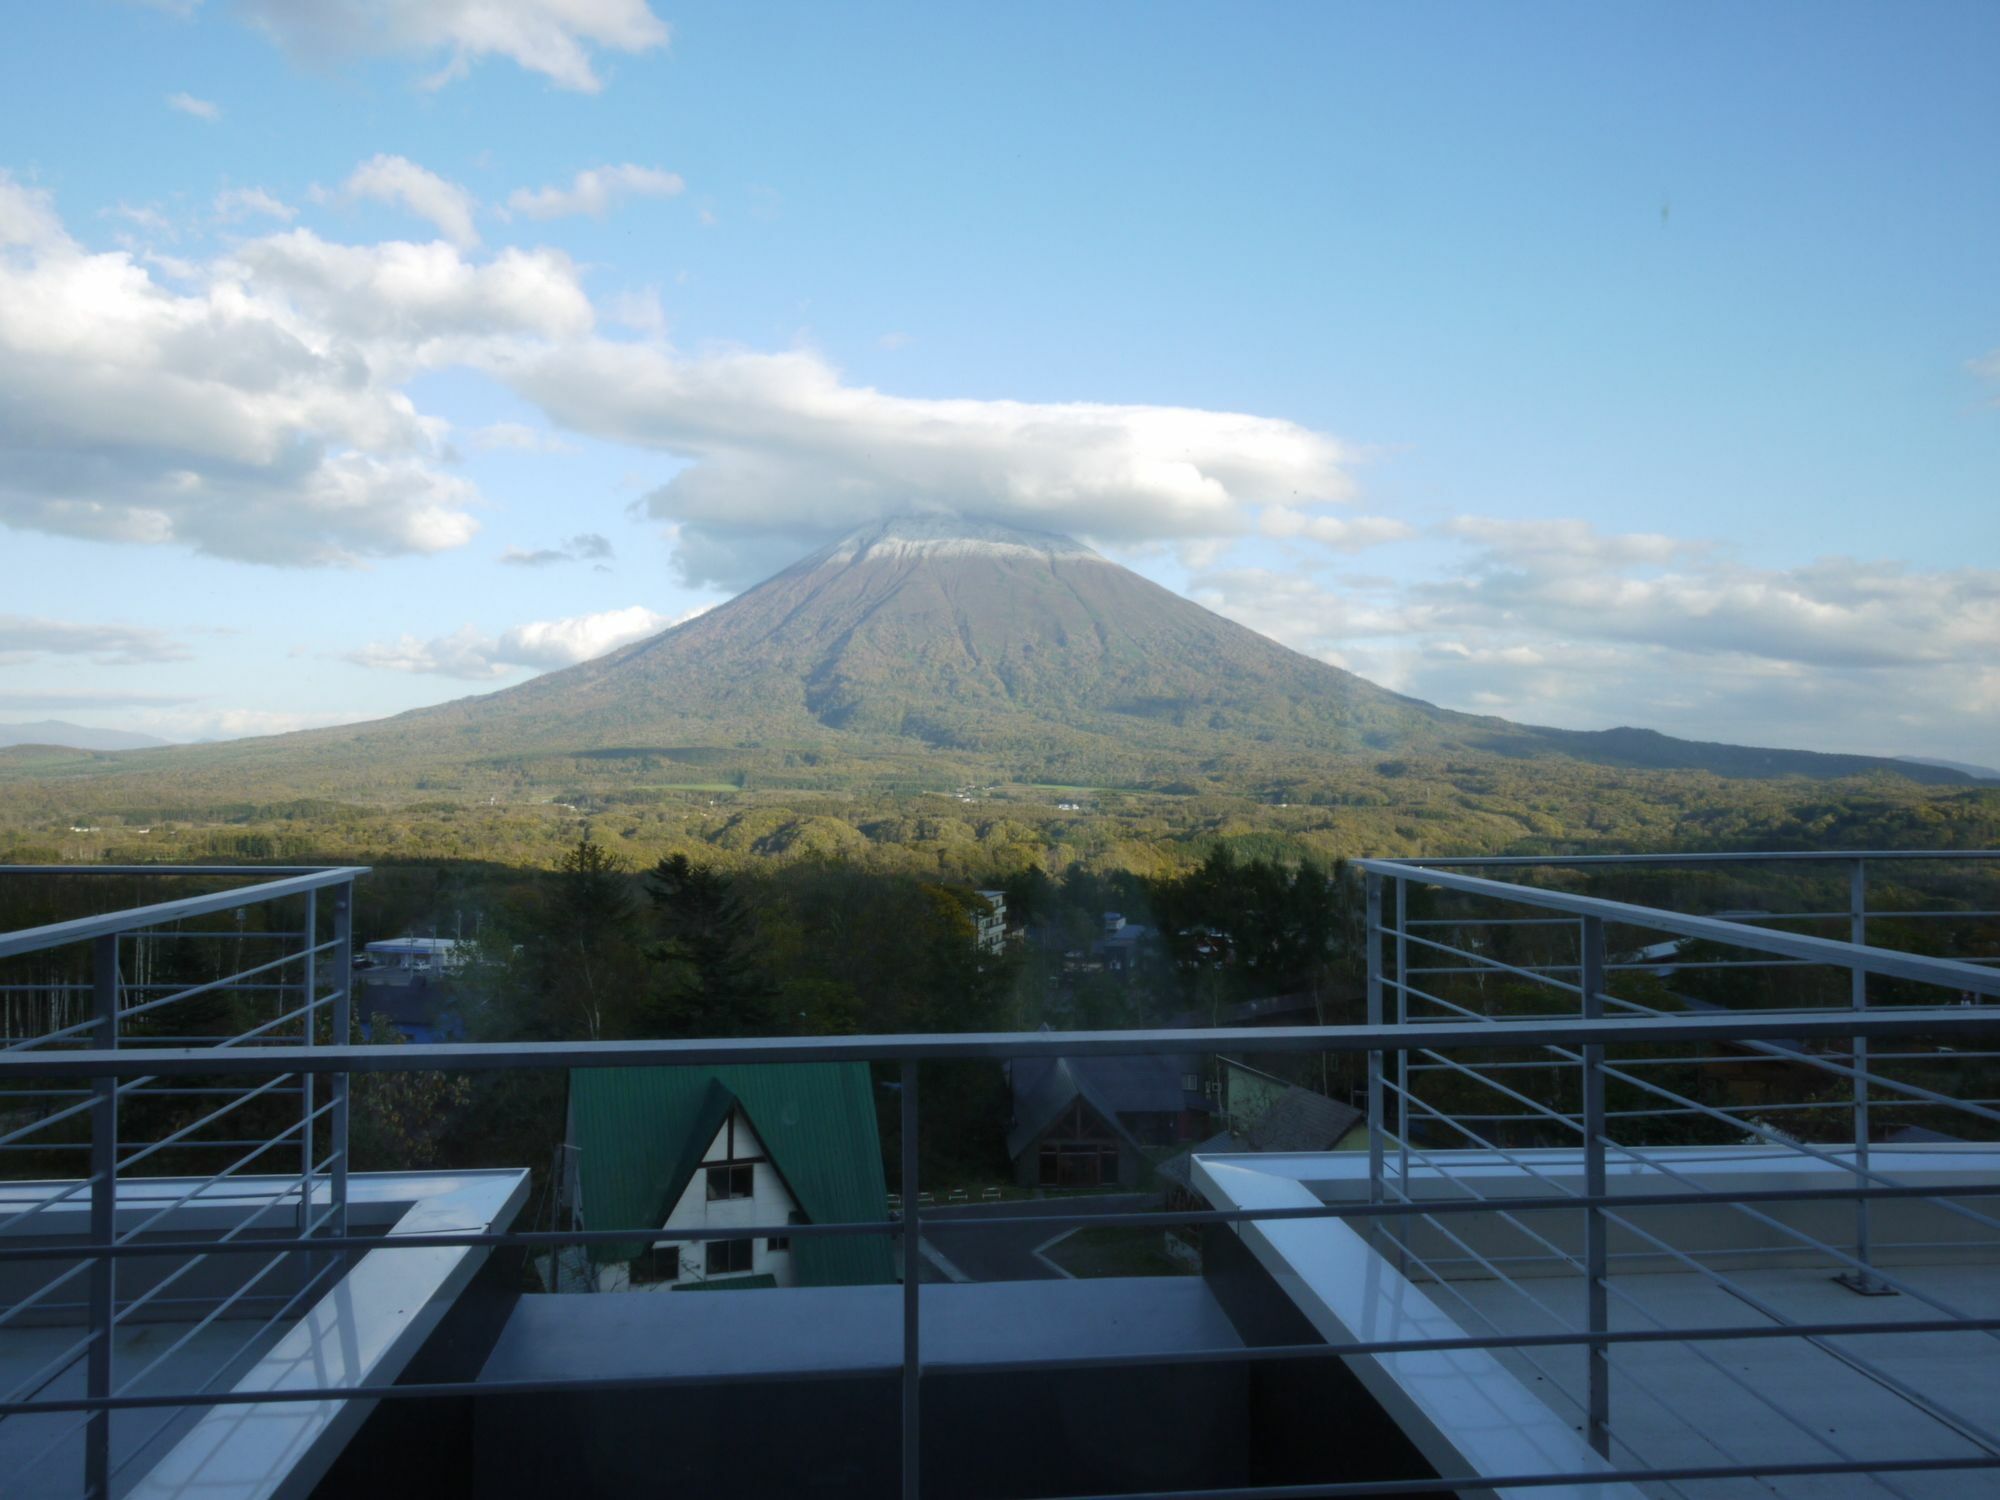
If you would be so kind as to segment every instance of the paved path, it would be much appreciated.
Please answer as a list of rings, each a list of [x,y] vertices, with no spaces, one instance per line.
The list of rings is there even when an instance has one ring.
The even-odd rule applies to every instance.
[[[1057,1273],[1036,1257],[1033,1251],[1064,1230],[1031,1223],[1000,1228],[979,1229],[959,1226],[983,1219],[1054,1216],[1069,1213],[1133,1213],[1160,1206],[1158,1194],[1122,1193],[946,1206],[924,1211],[924,1241],[973,1282],[1057,1279]]]

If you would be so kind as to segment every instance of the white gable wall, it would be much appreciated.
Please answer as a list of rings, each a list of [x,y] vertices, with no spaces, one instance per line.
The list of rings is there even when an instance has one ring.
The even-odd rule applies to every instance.
[[[786,1224],[798,1205],[767,1157],[763,1144],[739,1107],[717,1131],[702,1158],[704,1166],[696,1170],[663,1225],[664,1230]],[[753,1237],[749,1270],[710,1276],[706,1270],[708,1240],[678,1244],[679,1277],[632,1283],[628,1267],[620,1263],[599,1268],[600,1290],[668,1291],[675,1285],[747,1275],[771,1275],[780,1287],[796,1284],[790,1249],[772,1249],[766,1237]],[[753,1190],[751,1197],[710,1200],[707,1194],[707,1166],[752,1158]],[[657,1260],[665,1260],[676,1244],[670,1237],[656,1241]]]

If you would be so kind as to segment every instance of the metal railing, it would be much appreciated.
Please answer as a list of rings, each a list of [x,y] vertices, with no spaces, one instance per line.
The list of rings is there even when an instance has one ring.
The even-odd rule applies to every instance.
[[[920,1202],[920,1086],[926,1061],[1188,1054],[1334,1054],[1365,1059],[1369,1116],[1365,1198],[1297,1207],[951,1218],[952,1229],[1162,1228],[1341,1219],[1362,1230],[1411,1277],[1446,1293],[1469,1265],[1532,1302],[1523,1263],[1484,1250],[1477,1225],[1503,1223],[1545,1263],[1585,1282],[1585,1317],[1533,1332],[1494,1323],[1470,1301],[1452,1310],[1479,1327],[1449,1338],[1361,1339],[1175,1353],[1179,1362],[1250,1362],[1482,1349],[1530,1362],[1548,1351],[1585,1350],[1587,1435],[1607,1466],[1592,1470],[1285,1486],[1282,1494],[1331,1496],[1635,1481],[1674,1483],[1755,1475],[1867,1474],[1895,1494],[1895,1475],[2000,1468],[2000,1435],[1833,1341],[1883,1333],[2000,1335],[2000,1319],[1977,1316],[1903,1277],[1878,1254],[1867,1212],[1922,1204],[1980,1229],[2000,1229],[2000,1179],[1938,1187],[1899,1180],[1894,1162],[1869,1155],[1867,1106],[1885,1095],[1963,1117],[1984,1140],[2000,1137],[2000,1110],[1915,1081],[1931,1045],[2000,1040],[2000,974],[1987,957],[1943,958],[1489,878],[1439,864],[1367,861],[1369,1014],[1364,1025],[1159,1031],[428,1045],[323,1045],[310,1032],[258,1026],[203,1045],[125,1037],[93,971],[90,1027],[49,1043],[0,1051],[0,1091],[28,1090],[91,1126],[89,1175],[46,1187],[49,1204],[90,1192],[90,1228],[59,1251],[90,1277],[90,1377],[84,1395],[53,1398],[8,1391],[0,1416],[73,1414],[103,1443],[111,1412],[326,1400],[415,1399],[657,1387],[715,1375],[306,1387],[250,1393],[204,1389],[134,1392],[112,1378],[118,1264],[282,1254],[323,1257],[321,1271],[360,1251],[447,1246],[551,1250],[659,1237],[662,1225],[393,1236],[352,1233],[344,1218],[348,1080],[352,1074],[860,1061],[893,1067],[899,1087],[901,1215],[877,1221],[672,1229],[675,1241],[859,1235],[894,1236],[902,1247],[902,1491],[917,1496],[924,1379],[1005,1369],[1106,1368],[1157,1362],[1157,1354],[972,1362],[925,1358],[918,1284],[927,1215]],[[1962,1459],[1826,1448],[1825,1459],[1652,1462],[1617,1435],[1614,1355],[1648,1344],[1706,1345],[1795,1339],[1864,1371],[1886,1394],[1965,1435],[1975,1451]],[[327,1158],[302,1150],[289,1234],[273,1240],[138,1237],[116,1221],[119,1108],[145,1086],[251,1100],[261,1088],[297,1086],[300,1121],[264,1143],[315,1135],[318,1081],[326,1080]],[[116,985],[119,943],[244,902],[305,901],[312,912],[286,931],[294,962],[328,948],[334,972],[322,988],[306,961],[282,1013],[334,1011],[333,1037],[347,1037],[352,870],[329,870],[191,900],[219,903],[167,917],[155,906],[0,937],[0,959],[87,941]],[[1872,1286],[1901,1290],[1922,1314],[1898,1319],[1787,1319],[1722,1269],[1660,1235],[1645,1210],[1722,1210]],[[1807,967],[1840,975],[1844,1007],[1739,1009],[1663,1004],[1654,964],[1613,961],[1632,936],[1657,933],[1748,953],[1745,964]],[[1658,1083],[1660,1063],[1693,1067],[1764,1065],[1837,1079],[1859,1132],[1833,1145],[1762,1124],[1755,1112]],[[1646,1309],[1622,1297],[1613,1234],[1749,1300],[1756,1319],[1716,1327],[1612,1326],[1614,1301],[1644,1322]],[[1637,1128],[1680,1119],[1837,1171],[1833,1183],[1715,1185],[1693,1177]],[[1853,1207],[1855,1234],[1839,1244],[1801,1229],[1788,1214],[1829,1205]],[[1459,1080],[1509,1107],[1479,1115],[1425,1101],[1438,1079]],[[1543,1138],[1576,1145],[1581,1183],[1550,1167]],[[10,1245],[0,1224],[0,1271],[51,1254],[48,1245]],[[1525,934],[1507,958],[1471,943],[1505,925]],[[1505,1192],[1465,1168],[1470,1156],[1514,1169]],[[103,1453],[88,1459],[87,1492],[110,1493]],[[1582,1218],[1580,1249],[1549,1224]],[[1611,1109],[1613,1091],[1658,1107]],[[1611,1165],[1646,1180],[1608,1182]],[[317,941],[331,903],[334,939]],[[1546,1000],[1518,1007],[1514,987]]]
[[[318,1073],[259,1069],[266,1077],[237,1083],[153,1069],[148,1060],[169,1051],[183,1057],[286,1046],[306,1050],[349,1035],[353,891],[360,869],[181,866],[0,866],[0,900],[20,894],[24,881],[220,884],[220,888],[0,933],[0,1053],[18,1064],[1,1092],[0,1163],[30,1158],[38,1168],[81,1158],[82,1173],[29,1191],[16,1184],[0,1234],[44,1240],[19,1259],[70,1262],[14,1292],[0,1312],[0,1326],[82,1312],[82,1334],[4,1394],[10,1408],[83,1360],[90,1407],[14,1470],[21,1482],[82,1432],[85,1492],[108,1496],[112,1477],[110,1412],[182,1351],[219,1325],[248,1350],[330,1285],[338,1260],[306,1246],[346,1229],[348,1092],[345,1076],[335,1073],[322,1099]],[[254,1179],[268,1191],[263,1204],[133,1295],[120,1297],[116,1267],[141,1241],[187,1209],[215,1203],[217,1189]],[[254,1243],[266,1262],[229,1290],[202,1296],[188,1283],[213,1255]],[[119,1185],[180,1165],[194,1181],[174,1198],[120,1214]],[[140,1320],[165,1316],[190,1324],[164,1347],[120,1369],[117,1347]],[[79,1076],[35,1078],[40,1060],[86,1052],[120,1063]],[[63,1213],[87,1201],[89,1255],[78,1257],[65,1244]],[[293,1237],[273,1247],[268,1234],[283,1218]],[[296,1152],[296,1171],[281,1168],[286,1152]]]
[[[1691,1179],[1657,1151],[1620,1134],[1620,1125],[1691,1119],[1847,1174],[1858,1191],[1894,1182],[1871,1158],[1872,1110],[1885,1102],[1952,1113],[1988,1140],[2000,1135],[1997,1101],[1967,1100],[1871,1065],[1869,1019],[1908,1008],[1913,994],[1967,1004],[2000,997],[2000,883],[1993,879],[2000,852],[1852,852],[1362,861],[1368,899],[1368,1019],[1406,1024],[1456,1026],[1474,1019],[1530,1043],[1543,1057],[1472,1065],[1437,1046],[1398,1049],[1392,1077],[1373,1053],[1368,1078],[1371,1201],[1413,1204],[1419,1178],[1441,1181],[1476,1201],[1484,1195],[1452,1155],[1415,1144],[1422,1133],[1450,1132],[1453,1145],[1499,1155],[1523,1176],[1567,1196],[1585,1215],[1581,1254],[1560,1246],[1507,1210],[1494,1215],[1584,1282],[1587,1349],[1583,1418],[1592,1448],[1612,1458],[1611,1304],[1652,1316],[1613,1282],[1609,1248],[1614,1227],[1784,1326],[1788,1321],[1741,1282],[1634,1222],[1623,1195],[1607,1195],[1607,1164],[1613,1160],[1687,1186]],[[1825,1114],[1826,1102],[1729,1107],[1662,1085],[1650,1070],[1710,1060],[1640,1055],[1609,1061],[1604,1041],[1552,1044],[1516,1008],[1524,999],[1529,1017],[1557,1004],[1586,1019],[1786,1015],[1785,1033],[1731,1038],[1750,1058],[1844,1083],[1851,1132],[1837,1149],[1796,1137],[1761,1118],[1798,1110]],[[1675,868],[1699,872],[1749,868],[1838,879],[1846,899],[1839,908],[1697,915],[1491,877],[1498,874],[1555,876],[1568,886]],[[1875,1263],[1871,1191],[1854,1192],[1852,1241],[1838,1245],[1771,1216],[1740,1197],[1717,1199],[1793,1246],[1841,1266],[1839,1279],[1857,1293],[1904,1293],[1949,1317],[1969,1316]],[[1680,976],[1784,968],[1835,976],[1824,1004],[1740,1011],[1669,987]],[[1972,924],[1983,949],[1945,959],[1868,946],[1869,918]],[[1847,1348],[1815,1336],[1813,1344],[2000,1460],[2000,1437]],[[1869,866],[1950,868],[1958,905],[1870,909]],[[1582,1154],[1582,1192],[1499,1138],[1526,1124],[1575,1146]],[[1495,1103],[1491,1115],[1437,1108],[1422,1096],[1427,1073],[1465,1081]],[[1711,1370],[1861,1471],[1799,1413],[1782,1408],[1691,1342],[1688,1346]],[[1541,1317],[1564,1321],[1510,1273],[1446,1228],[1443,1238]],[[1451,1293],[1451,1277],[1397,1240],[1397,1262]],[[1939,1196],[1927,1200],[1992,1231],[2000,1219]],[[1819,1027],[1842,1002],[1855,1024],[1844,1040]],[[1646,1108],[1608,1110],[1608,1084],[1646,1100]],[[1545,1097],[1565,1069],[1576,1079],[1566,1108]],[[1909,1065],[1940,1060],[1938,1052],[1899,1052],[1875,1061]],[[1842,926],[1843,940],[1782,929],[1776,924]],[[1622,978],[1654,980],[1645,999],[1613,993]],[[1489,950],[1502,932],[1529,938],[1507,959]],[[1492,1327],[1493,1317],[1460,1294],[1455,1310]],[[1736,957],[1683,959],[1690,945]],[[1432,915],[1413,916],[1412,896],[1422,896]],[[1631,956],[1614,963],[1614,933]],[[1930,1035],[1915,1024],[1900,1037]]]

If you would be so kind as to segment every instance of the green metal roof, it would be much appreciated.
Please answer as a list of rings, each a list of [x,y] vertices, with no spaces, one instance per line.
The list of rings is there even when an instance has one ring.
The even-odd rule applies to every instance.
[[[569,1140],[581,1153],[578,1167],[585,1229],[658,1228],[678,1200],[732,1106],[739,1103],[809,1223],[887,1220],[886,1188],[869,1069],[861,1062],[694,1067],[577,1069],[570,1073]],[[882,1236],[801,1236],[791,1242],[797,1279],[803,1285],[876,1284],[896,1279],[887,1232]],[[630,1261],[658,1236],[592,1248],[599,1261]]]

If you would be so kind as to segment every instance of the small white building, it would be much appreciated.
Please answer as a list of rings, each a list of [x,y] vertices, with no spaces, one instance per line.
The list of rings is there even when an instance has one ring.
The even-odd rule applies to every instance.
[[[440,976],[457,972],[465,963],[466,955],[460,951],[462,945],[457,939],[406,936],[398,938],[368,942],[356,964],[357,969],[365,970],[405,972]]]
[[[976,942],[980,952],[998,953],[1004,950],[1007,935],[1006,898],[1003,890],[977,890],[977,895],[986,901],[990,909],[985,915],[975,912]]]

